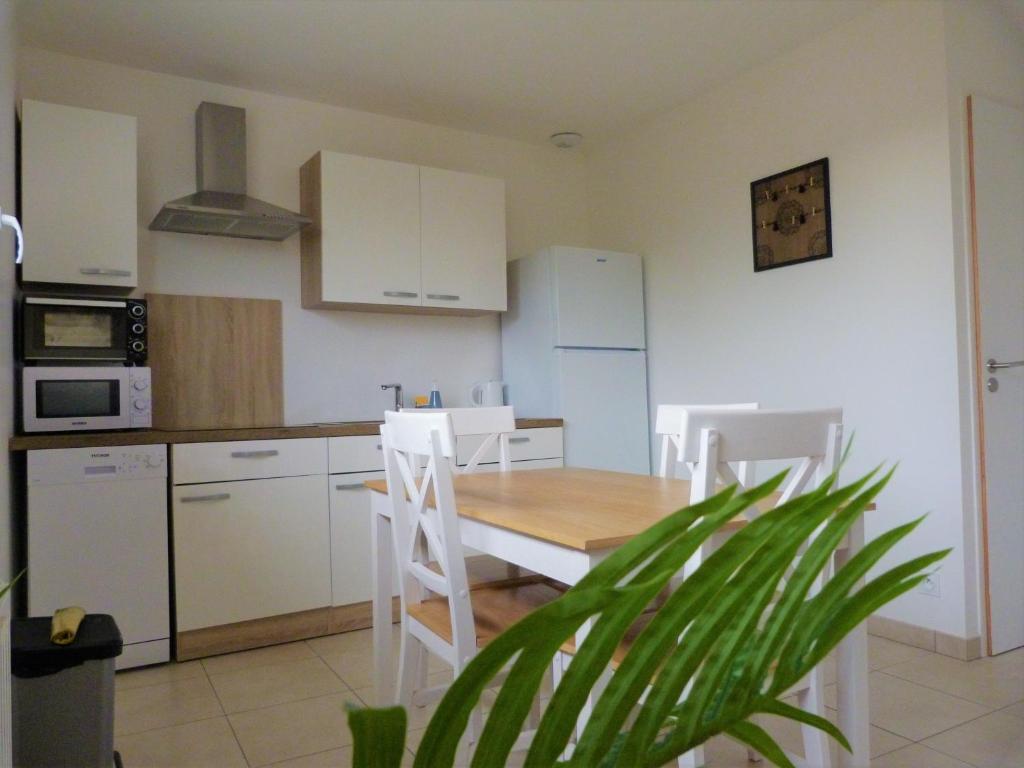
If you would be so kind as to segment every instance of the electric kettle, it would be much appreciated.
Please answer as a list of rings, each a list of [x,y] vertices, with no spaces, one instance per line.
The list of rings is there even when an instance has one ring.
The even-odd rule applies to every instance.
[[[500,406],[504,405],[504,382],[500,380],[492,380],[474,384],[470,392],[470,399],[473,405],[479,407],[483,406],[487,407]]]

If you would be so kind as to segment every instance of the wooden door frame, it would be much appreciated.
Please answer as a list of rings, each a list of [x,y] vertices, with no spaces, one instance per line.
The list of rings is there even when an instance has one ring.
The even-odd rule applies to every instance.
[[[975,418],[977,429],[976,473],[978,488],[978,507],[980,526],[980,543],[982,578],[982,603],[984,614],[986,656],[992,656],[992,627],[987,470],[985,440],[984,394],[984,373],[982,349],[980,277],[977,214],[973,113],[972,95],[968,95],[966,100],[967,118],[967,145],[968,195],[971,287],[970,293],[973,330],[972,335],[975,387]]]

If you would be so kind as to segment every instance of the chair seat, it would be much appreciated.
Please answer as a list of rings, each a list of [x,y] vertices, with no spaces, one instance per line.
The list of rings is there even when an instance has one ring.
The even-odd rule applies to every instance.
[[[535,583],[484,585],[470,591],[470,598],[474,616],[475,630],[478,647],[482,647],[505,630],[535,610],[560,597],[563,592],[545,581],[539,581]],[[454,642],[447,598],[432,598],[421,602],[407,605],[407,614],[447,642]]]

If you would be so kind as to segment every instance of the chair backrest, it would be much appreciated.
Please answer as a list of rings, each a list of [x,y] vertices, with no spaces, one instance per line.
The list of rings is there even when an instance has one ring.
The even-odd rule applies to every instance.
[[[824,481],[836,468],[841,455],[842,433],[842,410],[838,408],[816,410],[759,410],[705,409],[685,411],[682,418],[678,461],[692,463],[694,468],[691,483],[691,504],[714,494],[717,481],[743,484],[733,471],[729,463],[773,460],[801,460],[789,471],[779,503],[784,503],[804,490],[813,477],[816,485]],[[756,515],[756,510],[748,510],[748,516]]]
[[[444,597],[448,600],[455,651],[458,658],[469,658],[475,653],[476,643],[472,609],[469,597],[468,579],[460,535],[451,468],[456,453],[456,441],[450,413],[437,411],[423,413],[407,412],[385,412],[385,423],[381,428],[387,486],[392,508],[393,538],[400,576],[400,594],[403,606],[424,600],[431,592]],[[425,467],[419,472],[421,457],[426,457]]]
[[[480,464],[492,447],[497,446],[499,471],[511,471],[511,464],[509,446],[509,436],[515,429],[515,421],[514,410],[512,406],[455,408],[445,410],[451,415],[455,437],[474,436],[483,436],[483,440],[464,466],[455,470],[462,473],[471,473],[480,470]]]
[[[661,436],[661,451],[658,474],[661,477],[673,477],[678,463],[673,459],[680,452],[680,438],[683,414],[687,410],[757,410],[759,406],[758,402],[715,405],[692,405],[662,404],[657,407],[655,433]],[[747,466],[739,468],[738,474],[742,477],[747,474]],[[752,482],[752,478],[747,477],[748,482]]]
[[[678,461],[693,464],[690,500],[694,504],[714,494],[717,482],[747,486],[733,471],[731,463],[746,462],[749,467],[756,461],[779,460],[801,460],[788,473],[777,506],[803,492],[814,476],[816,486],[825,481],[836,469],[841,456],[842,434],[842,409],[834,408],[818,410],[760,410],[706,409],[686,411],[683,416]],[[831,575],[832,567],[830,563],[817,576],[812,587],[813,595]],[[689,577],[707,552],[703,550],[686,564],[683,572]],[[760,511],[755,506],[744,511],[748,519],[754,519]],[[783,578],[783,585],[792,574],[793,565]]]

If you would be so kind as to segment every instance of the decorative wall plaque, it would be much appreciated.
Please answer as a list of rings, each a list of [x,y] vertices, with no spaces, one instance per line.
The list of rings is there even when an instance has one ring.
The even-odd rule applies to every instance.
[[[751,196],[754,268],[755,272],[832,257],[828,158],[822,159],[751,182]]]

